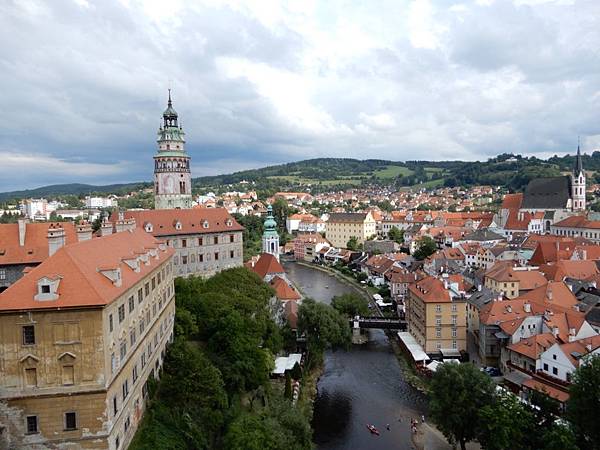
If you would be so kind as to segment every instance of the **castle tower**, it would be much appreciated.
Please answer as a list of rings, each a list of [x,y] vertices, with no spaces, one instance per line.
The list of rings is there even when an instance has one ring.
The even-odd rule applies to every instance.
[[[272,206],[269,204],[267,218],[264,223],[264,231],[262,239],[262,249],[263,253],[268,253],[274,255],[279,261],[279,235],[277,229],[277,223],[273,217],[273,213]]]
[[[178,116],[172,105],[171,94],[169,89],[168,107],[163,114],[163,123],[158,131],[158,152],[154,157],[155,166],[154,171],[155,209],[184,209],[192,207],[190,159],[185,150],[184,146],[185,142],[184,138],[185,134],[178,124]]]
[[[579,144],[578,146],[576,160],[572,178],[572,200],[573,204],[572,207],[574,211],[585,211],[586,207],[586,177],[583,168]]]

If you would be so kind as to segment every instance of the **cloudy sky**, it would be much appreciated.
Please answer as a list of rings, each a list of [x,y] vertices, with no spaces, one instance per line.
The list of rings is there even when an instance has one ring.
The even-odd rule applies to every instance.
[[[0,105],[0,191],[71,182],[101,183],[151,180],[156,133],[166,101],[167,87],[172,86],[174,103],[186,132],[194,176],[222,173],[283,162],[324,156],[395,159],[483,159],[501,152],[548,155],[573,152],[580,134],[585,152],[600,148],[600,0],[480,0],[476,1],[426,0],[310,1],[164,0],[5,0],[0,3]]]

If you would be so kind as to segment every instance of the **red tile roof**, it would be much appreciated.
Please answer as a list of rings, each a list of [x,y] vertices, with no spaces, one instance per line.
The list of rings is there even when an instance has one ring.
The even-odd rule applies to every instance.
[[[541,333],[543,334],[536,335],[529,338],[521,339],[519,342],[508,345],[508,349],[512,351],[523,355],[533,360],[537,360],[541,354],[557,342],[555,337],[550,333]]]
[[[523,194],[521,193],[517,193],[515,194],[509,194],[505,195],[505,196],[502,203],[502,209],[520,209],[522,202],[523,198]]]
[[[587,218],[583,216],[571,216],[553,224],[553,226],[560,227],[586,228],[596,229],[600,229],[600,221],[593,221],[587,220]]]
[[[274,276],[270,283],[271,287],[275,290],[276,296],[279,300],[285,301],[294,300],[298,300],[301,298],[299,294],[294,287],[289,284],[284,279],[279,276]]]
[[[451,298],[448,290],[444,287],[444,283],[440,280],[438,278],[429,276],[418,282],[409,286],[409,291],[426,303],[440,303],[451,302]]]
[[[263,278],[269,274],[278,274],[285,273],[285,271],[277,259],[271,254],[267,253],[262,253],[258,260],[251,269],[258,275]]]
[[[49,249],[47,235],[49,226],[57,223],[44,222],[42,223],[25,223],[25,236],[24,245],[20,247],[18,224],[0,224],[0,265],[15,264],[36,264],[41,262],[48,258],[49,254]],[[70,222],[59,223],[65,231],[66,244],[77,243],[77,237],[74,224]]]
[[[163,245],[164,250],[158,250],[159,244],[155,238],[141,230],[122,232],[69,245],[62,248],[0,294],[0,312],[5,311],[89,307],[109,304],[142,279],[159,265],[172,257],[174,250]],[[38,280],[45,277],[53,279],[60,277],[57,300],[38,301],[33,298],[38,293],[37,286]],[[159,258],[149,257],[149,265],[140,262],[140,271],[136,272],[123,262],[123,258],[134,258],[141,253],[146,253],[150,249],[156,249]],[[121,285],[117,286],[99,271],[100,268],[118,268],[121,272]]]
[[[542,265],[539,270],[544,273],[548,280],[561,281],[568,277],[579,280],[588,280],[600,273],[594,260],[561,260],[554,263]]]
[[[151,210],[135,211],[127,211],[123,214],[125,219],[134,218],[138,228],[142,228],[151,223],[153,229],[152,234],[158,237],[172,235],[198,234],[207,233],[242,231],[243,227],[231,216],[225,208],[196,208],[190,209]],[[118,218],[114,213],[111,217],[111,221],[115,222]],[[180,226],[178,230],[177,226],[178,222]]]

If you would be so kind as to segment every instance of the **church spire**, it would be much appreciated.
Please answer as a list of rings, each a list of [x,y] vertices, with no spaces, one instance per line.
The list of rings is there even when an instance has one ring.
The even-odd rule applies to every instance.
[[[581,155],[579,141],[578,143],[577,152],[575,165],[574,170],[574,174],[576,177],[580,175],[579,174],[583,172],[583,167]]]

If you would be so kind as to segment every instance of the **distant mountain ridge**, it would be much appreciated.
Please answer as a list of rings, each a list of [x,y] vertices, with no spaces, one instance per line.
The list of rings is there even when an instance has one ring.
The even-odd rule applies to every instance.
[[[532,178],[557,175],[571,170],[574,164],[574,155],[555,156],[547,160],[510,154],[502,154],[483,162],[451,161],[407,161],[403,162],[375,159],[360,160],[348,158],[317,158],[218,175],[198,177],[192,180],[194,187],[203,189],[224,185],[234,185],[243,181],[254,182],[261,187],[271,189],[285,189],[309,185],[318,190],[329,189],[333,187],[350,187],[365,184],[394,184],[398,186],[420,186],[424,187],[447,186],[466,186],[478,184],[485,184],[502,186],[515,190],[521,189]],[[76,183],[45,186],[33,189],[0,193],[0,201],[24,198],[63,195],[83,195],[93,193],[107,194],[111,193],[120,194],[152,186],[150,182],[129,183],[102,185],[93,185]],[[583,163],[586,171],[600,171],[600,152],[596,151],[589,155],[583,155]]]

